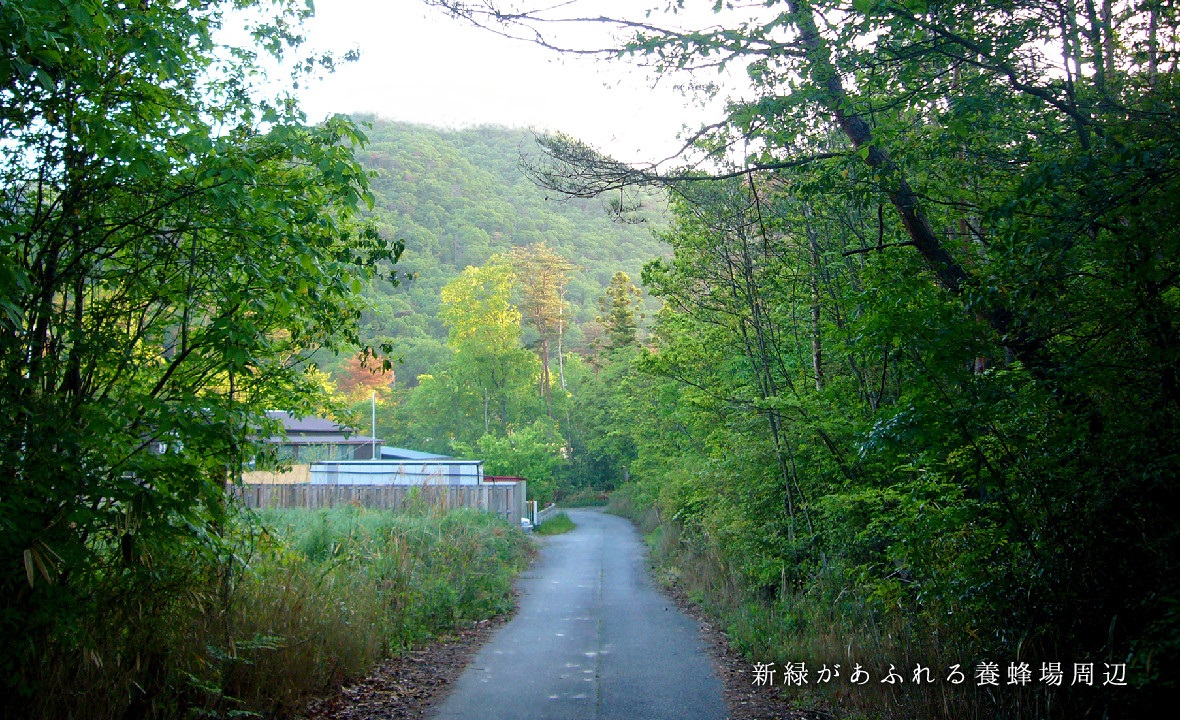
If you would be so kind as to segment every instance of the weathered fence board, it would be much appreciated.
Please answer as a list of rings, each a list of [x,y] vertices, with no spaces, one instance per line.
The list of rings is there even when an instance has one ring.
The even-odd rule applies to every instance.
[[[249,508],[295,508],[318,509],[350,504],[362,507],[398,510],[416,503],[443,509],[471,508],[492,512],[515,524],[525,515],[525,501],[526,483],[521,482],[490,485],[451,485],[431,484],[416,486],[392,485],[249,484],[238,485],[232,490]]]

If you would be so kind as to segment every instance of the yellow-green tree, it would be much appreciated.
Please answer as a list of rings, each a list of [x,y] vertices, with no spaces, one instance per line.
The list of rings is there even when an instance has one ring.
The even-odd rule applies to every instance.
[[[537,380],[536,359],[521,347],[521,313],[511,300],[515,277],[512,268],[499,255],[494,257],[484,266],[470,266],[442,289],[440,316],[449,331],[449,343],[455,353],[449,369],[449,377],[462,388],[461,395],[474,399],[482,406],[483,432],[490,432],[494,414],[502,430],[506,430],[510,419],[510,410],[519,394]]]

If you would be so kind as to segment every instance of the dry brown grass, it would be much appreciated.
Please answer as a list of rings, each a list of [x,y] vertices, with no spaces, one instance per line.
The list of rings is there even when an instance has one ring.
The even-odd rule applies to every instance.
[[[23,705],[21,718],[103,720],[131,717],[224,717],[250,715],[285,718],[306,704],[307,698],[364,674],[381,659],[472,621],[493,616],[512,606],[511,579],[527,560],[532,548],[521,532],[495,517],[471,511],[440,513],[427,508],[411,515],[343,508],[327,512],[286,511],[270,514],[262,524],[237,528],[238,546],[217,565],[203,565],[194,558],[157,558],[156,574],[172,573],[171,582],[156,582],[154,593],[129,592],[95,601],[77,635],[46,647],[37,668],[27,668],[31,686],[44,688]]]

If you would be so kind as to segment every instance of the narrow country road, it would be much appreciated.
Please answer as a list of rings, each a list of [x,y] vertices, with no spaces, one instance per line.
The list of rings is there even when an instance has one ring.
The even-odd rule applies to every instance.
[[[545,539],[539,559],[520,579],[520,612],[483,647],[456,683],[455,690],[433,715],[436,720],[643,720],[648,719],[719,720],[725,717],[721,686],[700,643],[698,626],[653,588],[646,569],[646,552],[638,533],[627,520],[592,510],[567,511],[578,527],[572,532]]]

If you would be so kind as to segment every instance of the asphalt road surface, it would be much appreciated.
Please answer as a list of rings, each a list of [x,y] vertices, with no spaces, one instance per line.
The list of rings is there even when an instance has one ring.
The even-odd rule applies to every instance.
[[[646,552],[639,535],[627,520],[592,510],[572,510],[567,512],[577,526],[573,532],[546,538],[539,557],[518,583],[522,593],[518,614],[481,649],[459,679],[452,694],[432,716],[438,720],[649,720],[720,720],[726,716],[721,687],[702,645],[697,625],[654,589],[647,573]]]

